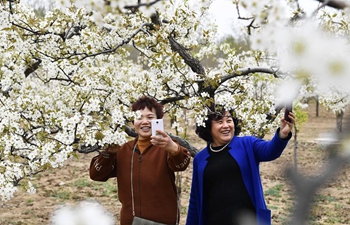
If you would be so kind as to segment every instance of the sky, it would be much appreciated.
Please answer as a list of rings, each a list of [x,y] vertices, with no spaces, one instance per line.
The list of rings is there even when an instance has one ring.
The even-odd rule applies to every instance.
[[[218,25],[218,32],[219,34],[224,36],[229,35],[236,32],[235,27],[231,24],[237,23],[236,14],[235,15],[236,10],[235,6],[232,4],[232,0],[214,0],[211,7],[209,11],[212,15],[213,20],[216,20]],[[319,3],[315,0],[299,0],[299,4],[302,9],[304,9],[307,15],[311,15],[317,7]]]
[[[218,27],[218,36],[219,38],[223,37],[237,33],[236,27],[232,25],[238,22],[235,14],[236,10],[235,6],[232,4],[232,0],[213,0],[213,2],[209,11],[210,15],[211,14],[210,18],[217,23]],[[306,12],[309,15],[317,8],[318,2],[315,0],[299,0],[300,5]],[[21,0],[21,2],[26,3],[33,5],[48,7],[47,0]],[[193,5],[199,0],[190,0],[189,2],[193,1]]]

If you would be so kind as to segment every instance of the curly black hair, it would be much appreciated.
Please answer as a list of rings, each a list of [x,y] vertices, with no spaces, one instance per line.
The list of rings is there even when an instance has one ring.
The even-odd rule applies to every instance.
[[[213,120],[217,121],[223,118],[226,113],[229,112],[233,120],[235,128],[234,134],[235,136],[240,134],[241,130],[240,121],[239,119],[233,116],[234,115],[234,111],[232,110],[228,110],[222,109],[222,110],[214,112],[210,112],[208,116],[208,118],[205,122],[205,126],[201,126],[197,124],[196,125],[196,129],[195,131],[197,135],[208,143],[212,142],[213,141],[211,133],[211,129],[212,127],[211,125]]]

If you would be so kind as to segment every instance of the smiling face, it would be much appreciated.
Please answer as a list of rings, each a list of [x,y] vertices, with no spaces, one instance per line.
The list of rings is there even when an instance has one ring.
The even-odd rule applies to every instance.
[[[150,139],[151,133],[151,120],[155,119],[157,118],[156,114],[156,110],[154,108],[151,110],[146,107],[145,109],[140,110],[142,116],[134,120],[134,126],[135,130],[138,134],[140,140],[143,140]]]
[[[226,112],[224,116],[222,118],[216,119],[218,120],[213,119],[211,123],[211,133],[213,141],[212,146],[214,147],[218,146],[222,146],[230,142],[234,135],[235,128],[233,119],[229,112]]]

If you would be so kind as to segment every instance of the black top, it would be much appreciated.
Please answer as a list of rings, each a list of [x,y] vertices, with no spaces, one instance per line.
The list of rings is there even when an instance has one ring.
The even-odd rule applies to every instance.
[[[208,159],[208,163],[204,171],[204,220],[206,225],[234,225],[243,224],[245,223],[240,223],[241,216],[248,215],[252,215],[255,219],[255,208],[253,204],[246,188],[242,177],[240,168],[234,158],[230,155],[229,151],[230,147],[227,146],[225,149],[219,152],[213,152],[209,149],[210,156]],[[215,150],[222,148],[223,146],[211,147]]]

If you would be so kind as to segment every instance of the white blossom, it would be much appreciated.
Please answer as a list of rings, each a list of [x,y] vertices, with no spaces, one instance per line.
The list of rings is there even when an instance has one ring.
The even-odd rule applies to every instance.
[[[88,201],[84,201],[72,206],[66,205],[59,208],[54,212],[50,219],[52,225],[82,225],[80,224],[89,225],[94,225],[98,224],[103,225],[109,225],[116,224],[111,214],[103,208],[103,206],[96,202]]]

